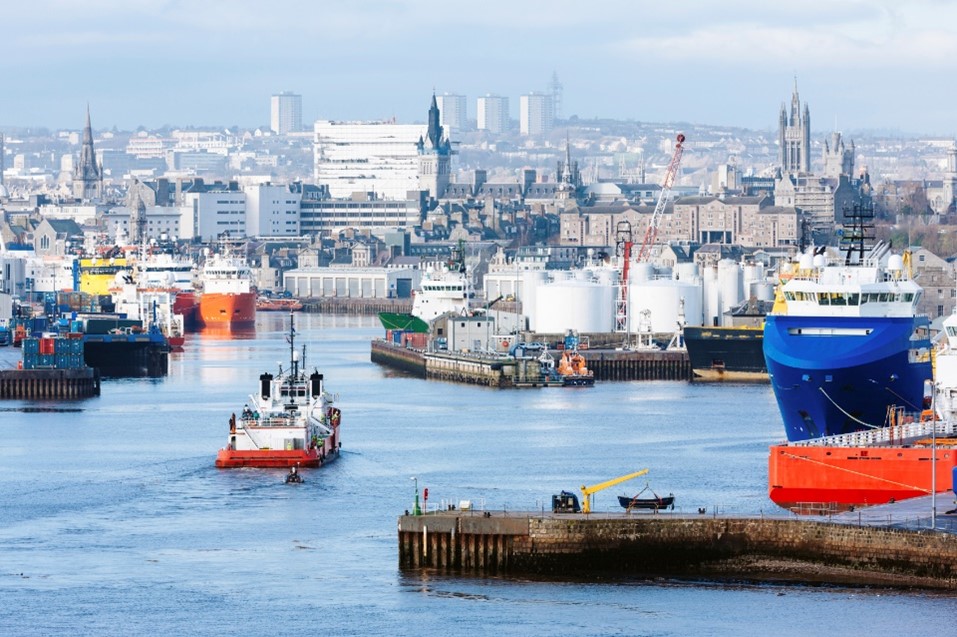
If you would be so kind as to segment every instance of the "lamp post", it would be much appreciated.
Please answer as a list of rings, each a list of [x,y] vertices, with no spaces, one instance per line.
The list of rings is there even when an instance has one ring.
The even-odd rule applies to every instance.
[[[411,479],[414,483],[414,504],[412,514],[416,516],[421,515],[421,510],[419,504],[419,494],[417,484],[417,477],[411,477]]]

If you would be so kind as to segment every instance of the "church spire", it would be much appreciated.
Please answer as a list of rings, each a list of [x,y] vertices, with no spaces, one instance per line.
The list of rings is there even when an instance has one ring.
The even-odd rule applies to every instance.
[[[79,158],[73,173],[73,192],[75,197],[82,200],[88,200],[100,196],[102,188],[102,173],[96,159],[94,147],[89,104],[87,104],[86,120],[83,132]]]
[[[431,104],[428,115],[428,126],[427,137],[433,149],[438,149],[442,139],[442,128],[440,124],[440,115],[435,92],[433,91]]]

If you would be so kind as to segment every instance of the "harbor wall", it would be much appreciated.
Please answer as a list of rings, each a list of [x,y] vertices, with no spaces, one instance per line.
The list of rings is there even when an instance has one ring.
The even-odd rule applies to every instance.
[[[100,395],[100,377],[96,368],[80,368],[78,369],[41,369],[19,370],[0,370],[0,399],[79,399]]]
[[[496,387],[511,387],[540,386],[540,363],[535,359],[514,359],[483,356],[479,354],[440,352],[426,352],[411,348],[395,346],[379,339],[371,341],[371,360],[376,363],[406,371],[419,377]],[[690,380],[693,374],[685,351],[645,350],[615,351],[581,350],[587,365],[597,380],[625,381],[638,380]]]
[[[370,355],[372,362],[404,371],[421,378],[426,378],[426,370],[424,352],[414,349],[394,346],[387,342],[380,340],[373,340],[371,344]]]
[[[401,516],[398,524],[399,566],[403,569],[426,568],[480,574],[527,574],[594,576],[602,573],[635,576],[689,576],[823,582],[957,590],[957,541],[951,534],[818,522],[797,519],[700,517],[668,515],[567,516],[511,513],[443,512],[424,516]]]
[[[306,312],[330,314],[372,315],[382,312],[409,313],[412,307],[412,299],[348,298],[329,297],[327,298],[304,298],[298,299],[303,303],[302,311]]]

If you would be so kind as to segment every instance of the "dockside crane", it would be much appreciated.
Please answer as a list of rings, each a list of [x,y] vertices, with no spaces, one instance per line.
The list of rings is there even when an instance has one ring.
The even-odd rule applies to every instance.
[[[676,138],[674,153],[666,173],[655,209],[646,231],[636,259],[638,263],[647,261],[657,237],[658,230],[663,212],[669,198],[679,169],[683,151],[683,144],[687,138],[680,132]]]
[[[647,228],[636,258],[636,262],[646,262],[650,257],[652,248],[655,242],[663,213],[670,196],[677,174],[683,152],[684,134],[678,133],[674,153],[666,173],[652,217]],[[616,301],[616,332],[629,332],[628,315],[628,275],[633,247],[630,224],[626,221],[621,221],[616,228],[616,244],[618,256],[622,259],[622,267],[619,279],[619,290]]]
[[[582,485],[581,490],[583,497],[582,508],[582,512],[586,514],[590,513],[593,494],[631,479],[647,474],[649,471],[647,468],[642,470],[612,479],[595,485],[589,486]]]

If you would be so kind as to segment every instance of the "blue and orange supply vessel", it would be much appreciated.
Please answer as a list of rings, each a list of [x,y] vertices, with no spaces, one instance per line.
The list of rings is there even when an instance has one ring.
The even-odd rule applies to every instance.
[[[932,378],[931,347],[928,318],[917,312],[923,289],[911,278],[908,255],[891,254],[889,246],[880,242],[872,248],[863,247],[864,230],[860,231],[859,243],[851,243],[840,260],[829,259],[824,249],[812,249],[802,255],[796,270],[780,290],[787,308],[783,313],[773,312],[766,317],[764,333],[764,352],[771,384],[781,412],[788,441],[797,441],[877,428],[885,421],[888,407],[895,405],[917,412],[929,406],[930,396],[925,393],[925,382]]]
[[[788,443],[771,446],[769,462],[769,495],[777,504],[829,503],[843,506],[889,502],[949,488],[950,467],[954,466],[954,447],[946,445],[950,427],[930,410],[934,395],[932,355],[928,319],[917,312],[923,289],[911,278],[908,255],[891,254],[887,244],[864,247],[866,213],[855,207],[855,224],[846,236],[845,253],[837,263],[821,249],[808,251],[780,290],[787,311],[768,314],[765,324],[764,351],[771,383],[781,414]]]

